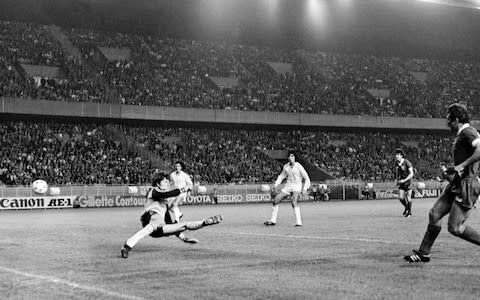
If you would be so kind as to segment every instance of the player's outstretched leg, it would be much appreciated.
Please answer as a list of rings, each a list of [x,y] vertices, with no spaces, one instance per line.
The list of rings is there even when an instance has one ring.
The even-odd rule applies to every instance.
[[[216,215],[216,216],[211,217],[201,221],[186,222],[182,222],[174,224],[170,224],[164,225],[161,227],[164,235],[166,236],[179,233],[180,232],[182,232],[186,230],[197,230],[206,226],[214,225],[220,223],[223,219],[224,218],[220,215]]]
[[[214,225],[219,223],[224,220],[222,215],[218,215],[211,217],[204,220],[203,221],[203,226],[205,226]]]
[[[130,246],[129,247],[125,241],[123,245],[122,244],[121,252],[121,256],[124,258],[128,258],[129,252],[130,252],[132,248]]]
[[[199,243],[199,240],[194,238],[189,237],[184,234],[182,233],[184,232],[179,232],[175,234],[180,240],[186,243],[193,244]]]
[[[129,253],[138,241],[149,235],[154,231],[154,227],[152,224],[148,224],[127,240],[123,245],[121,249],[121,256],[124,258],[128,258]]]

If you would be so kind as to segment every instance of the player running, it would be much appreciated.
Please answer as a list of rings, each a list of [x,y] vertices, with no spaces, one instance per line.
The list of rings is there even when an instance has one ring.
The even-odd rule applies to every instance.
[[[128,258],[130,251],[140,240],[149,235],[154,238],[175,235],[179,236],[180,233],[187,230],[197,230],[206,226],[213,225],[220,223],[224,218],[220,215],[214,216],[201,221],[173,223],[172,218],[173,213],[168,204],[168,198],[175,197],[186,191],[183,189],[171,189],[169,178],[166,174],[160,174],[158,178],[153,182],[153,188],[149,190],[144,208],[144,212],[141,217],[143,229],[140,230],[128,239],[123,245],[121,249],[121,257]],[[186,243],[196,243],[196,240],[184,237]]]
[[[429,223],[425,234],[418,250],[413,250],[413,254],[404,257],[405,260],[412,263],[423,262],[429,262],[431,249],[441,230],[441,225],[442,219],[445,215],[450,214],[448,220],[448,231],[452,234],[476,245],[480,245],[480,234],[470,226],[465,225],[465,221],[468,219],[477,200],[480,194],[479,164],[480,156],[480,136],[477,130],[468,124],[470,120],[467,110],[463,105],[457,104],[453,104],[448,107],[446,118],[448,126],[456,135],[453,145],[453,158],[454,168],[445,171],[445,176],[449,182],[448,185],[434,204],[429,213]]]
[[[279,193],[276,194],[273,200],[273,203],[271,219],[265,222],[264,225],[268,226],[272,226],[276,225],[280,201],[289,195],[291,195],[292,201],[292,207],[293,207],[296,220],[296,226],[303,226],[302,222],[300,209],[297,202],[300,194],[306,195],[307,191],[310,186],[310,178],[302,165],[295,161],[295,153],[290,150],[288,157],[289,162],[285,164],[282,171],[275,182],[274,187],[274,192],[276,192],[278,187],[286,177],[286,183]]]

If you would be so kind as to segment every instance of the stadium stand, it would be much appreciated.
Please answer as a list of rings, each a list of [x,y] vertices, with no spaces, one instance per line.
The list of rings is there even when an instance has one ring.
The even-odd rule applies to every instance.
[[[152,36],[104,32],[78,28],[68,29],[22,22],[0,21],[0,97],[81,102],[91,102],[233,110],[413,117],[443,117],[445,106],[452,102],[462,101],[473,111],[478,111],[480,103],[480,64],[473,62],[402,58],[292,50],[229,44],[221,42],[162,39]],[[93,184],[144,183],[150,180],[149,175],[157,169],[167,167],[175,160],[183,160],[198,182],[217,183],[271,182],[278,173],[280,165],[265,154],[265,150],[296,149],[303,159],[339,178],[366,180],[393,179],[390,156],[394,148],[401,146],[407,150],[407,155],[417,169],[417,178],[427,179],[434,178],[438,161],[449,160],[449,140],[440,134],[420,135],[370,132],[344,133],[321,129],[283,130],[269,129],[227,129],[158,126],[146,128],[123,124],[100,125],[93,122],[72,123],[33,121],[23,121],[18,119],[1,121],[1,132],[4,145],[0,155],[3,178],[10,183],[25,184],[40,176],[55,184]]]
[[[184,161],[187,169],[199,183],[227,183],[272,182],[281,168],[281,164],[264,153],[266,149],[296,149],[303,159],[339,178],[366,180],[393,180],[393,150],[401,145],[417,170],[416,179],[431,179],[437,176],[438,161],[448,160],[450,153],[449,138],[439,135],[419,135],[368,133],[345,133],[321,130],[222,129],[209,127],[203,128],[160,126],[143,126],[124,124],[98,124],[91,122],[34,121],[6,120],[0,123],[3,146],[0,152],[0,169],[6,169],[12,176],[10,184],[29,185],[35,178],[44,178],[49,182],[57,184],[134,184],[149,183],[151,175],[162,169],[173,170],[172,163],[177,160]],[[409,141],[418,141],[418,144],[404,144]],[[114,131],[122,133],[127,138],[122,138]],[[329,143],[329,141],[344,141],[344,143]]]
[[[154,105],[214,109],[341,114],[410,117],[443,117],[445,106],[453,102],[463,101],[472,111],[478,111],[480,103],[480,63],[464,61],[443,61],[424,58],[419,59],[319,52],[303,50],[285,50],[254,46],[234,45],[221,42],[162,39],[151,36],[96,31],[89,29],[62,29],[27,23],[0,21],[2,65],[0,71],[3,80],[0,95],[47,100],[104,102],[140,105]],[[66,76],[66,80],[56,80],[47,84],[37,85],[19,70],[19,64],[59,67]],[[213,84],[211,78],[229,78],[228,88]],[[14,80],[9,72],[18,73]],[[76,50],[81,53],[81,60]]]

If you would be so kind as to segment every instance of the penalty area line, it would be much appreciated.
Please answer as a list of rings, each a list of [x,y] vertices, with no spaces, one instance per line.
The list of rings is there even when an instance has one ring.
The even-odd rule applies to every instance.
[[[333,237],[323,236],[297,235],[285,234],[265,233],[243,232],[228,232],[211,231],[210,234],[232,235],[255,236],[268,237],[283,238],[296,239],[319,240],[333,240],[349,242],[360,242],[373,243],[396,244],[408,244],[415,245],[419,243],[408,242],[392,241],[381,239],[364,238],[346,237]]]
[[[10,273],[29,278],[37,279],[46,282],[57,284],[62,284],[74,288],[92,292],[101,293],[107,296],[115,297],[123,299],[134,300],[145,299],[143,298],[129,295],[107,290],[102,288],[91,286],[79,284],[74,282],[51,276],[41,275],[25,272],[18,270],[2,266],[0,266],[0,270]]]

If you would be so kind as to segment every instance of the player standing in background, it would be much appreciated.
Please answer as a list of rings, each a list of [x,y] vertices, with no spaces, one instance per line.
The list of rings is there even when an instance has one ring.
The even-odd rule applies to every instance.
[[[188,174],[184,172],[184,164],[178,160],[174,165],[176,170],[170,174],[170,178],[173,183],[174,188],[182,189],[182,188],[186,191],[175,197],[171,203],[171,206],[174,213],[174,221],[178,223],[182,214],[179,209],[179,204],[183,202],[193,187],[193,183],[191,178]]]
[[[197,230],[203,227],[220,223],[224,218],[220,215],[214,216],[201,221],[173,223],[171,219],[173,212],[169,209],[168,198],[175,197],[186,191],[183,189],[171,189],[169,178],[166,174],[161,174],[153,181],[153,188],[148,191],[143,213],[141,219],[143,228],[128,239],[123,245],[121,249],[121,257],[128,258],[130,251],[140,240],[149,235],[155,238],[173,235],[179,236],[179,234],[186,230]]]
[[[402,204],[405,208],[403,214],[406,218],[407,217],[411,216],[412,202],[412,184],[414,173],[413,167],[410,161],[404,158],[404,151],[401,149],[395,149],[396,169],[396,176],[397,184],[399,191],[399,199]]]
[[[286,177],[286,183],[280,192],[276,194],[273,200],[273,203],[271,219],[265,222],[264,225],[269,226],[273,226],[276,224],[280,201],[289,195],[292,197],[292,207],[293,207],[296,220],[296,226],[303,226],[302,222],[300,209],[297,202],[300,194],[306,195],[307,191],[310,186],[310,178],[302,165],[295,161],[295,153],[290,150],[288,157],[289,162],[284,166],[274,185],[274,192],[276,192],[278,187]],[[302,186],[302,182],[304,179],[303,188]]]
[[[429,223],[425,234],[418,250],[413,250],[413,254],[403,257],[407,262],[429,262],[431,249],[441,230],[441,225],[442,219],[445,215],[450,214],[448,220],[448,232],[467,241],[480,246],[480,234],[471,227],[464,224],[468,218],[480,194],[480,180],[478,176],[480,163],[480,136],[477,130],[469,124],[470,119],[467,110],[463,105],[457,104],[453,104],[448,107],[446,119],[448,126],[456,136],[453,145],[453,159],[454,167],[449,169],[445,170],[445,176],[449,182],[448,186],[445,189],[434,204],[429,213]]]

